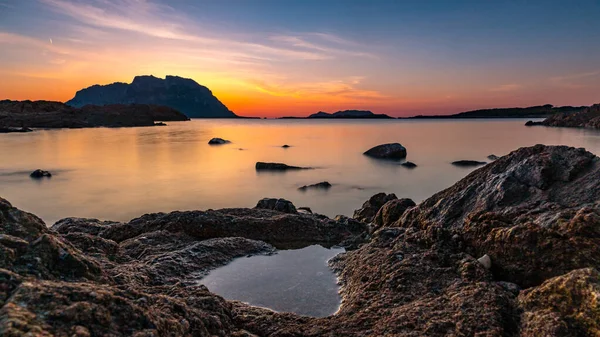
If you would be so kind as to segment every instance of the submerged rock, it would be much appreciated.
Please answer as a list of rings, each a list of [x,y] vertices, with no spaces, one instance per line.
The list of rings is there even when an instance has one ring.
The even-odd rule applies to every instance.
[[[31,173],[30,176],[30,177],[35,178],[41,178],[48,177],[48,178],[52,177],[52,174],[48,171],[43,170],[39,169],[37,169]]]
[[[208,144],[211,145],[221,145],[231,143],[229,142],[231,141],[220,138],[213,138],[209,140]]]
[[[471,167],[484,165],[488,164],[486,162],[471,160],[458,160],[460,161],[455,161],[450,164],[461,167]]]
[[[407,161],[400,164],[400,165],[408,168],[412,168],[411,169],[416,167],[418,166],[414,163],[409,161]]]
[[[384,144],[376,146],[364,152],[364,155],[375,158],[384,159],[401,159],[406,158],[407,152],[405,147],[398,143],[390,143],[388,144]]]
[[[332,187],[332,186],[329,182],[325,181],[323,182],[322,182],[310,185],[305,185],[301,187],[298,188],[298,190],[305,191],[308,189],[328,189]]]
[[[392,193],[392,194],[379,193],[374,195],[368,200],[363,204],[361,208],[354,211],[353,218],[366,223],[369,223],[373,221],[373,219],[381,207],[388,201],[397,199],[396,195]]]
[[[279,171],[294,170],[311,169],[306,167],[291,166],[286,164],[280,163],[275,163],[257,162],[254,168],[258,171]]]

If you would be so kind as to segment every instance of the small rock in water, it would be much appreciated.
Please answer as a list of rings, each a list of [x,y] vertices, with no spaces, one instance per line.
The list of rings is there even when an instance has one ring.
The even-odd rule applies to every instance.
[[[400,164],[401,165],[408,168],[414,168],[418,166],[414,163],[409,161],[407,161]]]
[[[492,262],[490,257],[486,254],[484,256],[480,257],[477,261],[483,265],[486,269],[490,269],[492,265]]]
[[[163,122],[155,122],[154,125],[157,126],[167,126],[167,124]]]
[[[494,161],[492,160],[497,160],[499,157],[493,154],[492,154],[487,157],[488,159]]]
[[[331,188],[332,185],[329,182],[325,181],[323,182],[322,182],[310,185],[305,185],[301,187],[298,188],[298,190],[305,191],[305,190],[313,188],[314,189],[327,189]]]
[[[261,171],[261,170],[268,171],[280,171],[293,170],[310,169],[308,168],[295,166],[291,166],[286,164],[280,163],[275,163],[257,162],[255,166],[256,170]]]
[[[364,156],[365,155],[375,158],[384,159],[401,159],[406,158],[407,152],[405,147],[398,143],[390,143],[388,144],[384,144],[376,146],[364,152]]]
[[[283,148],[288,148],[291,146],[286,144],[281,147]]]
[[[30,176],[30,177],[35,178],[41,178],[46,177],[50,178],[52,175],[49,171],[45,171],[40,169],[37,169],[31,173]]]
[[[453,165],[461,167],[466,167],[479,166],[487,164],[486,162],[471,160],[458,160],[460,161],[456,161],[452,162],[452,166]]]
[[[220,145],[230,143],[230,142],[231,141],[220,138],[213,138],[207,143],[210,145]]]

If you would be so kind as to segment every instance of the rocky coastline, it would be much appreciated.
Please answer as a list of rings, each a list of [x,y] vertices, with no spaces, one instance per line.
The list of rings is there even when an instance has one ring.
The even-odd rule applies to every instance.
[[[592,336],[600,334],[600,206],[600,158],[585,150],[567,147],[539,145],[518,149],[470,173],[464,179],[418,204],[385,192],[374,196],[350,217],[340,216],[333,219],[317,214],[300,213],[285,199],[262,199],[256,207],[147,214],[126,223],[76,218],[62,219],[49,228],[42,220],[0,198],[0,336],[44,335],[75,336],[127,335],[132,336],[506,336]],[[341,279],[343,303],[338,313],[324,319],[275,312],[218,297],[196,281],[207,272],[240,256],[271,253],[279,249],[298,248],[313,244],[346,246],[347,251],[329,262]]]
[[[169,107],[144,104],[120,104],[100,106],[88,105],[78,108],[73,107],[60,102],[48,101],[15,101],[5,100],[0,102],[0,129],[11,130],[30,130],[30,128],[78,128],[101,127],[121,127],[154,126],[157,121],[185,121],[190,120],[185,115]]]
[[[600,130],[600,104],[595,104],[580,111],[574,112],[565,112],[556,114],[549,117],[543,121],[539,122],[528,121],[525,125],[528,126],[534,126],[538,125],[556,127],[561,127],[584,128]]]

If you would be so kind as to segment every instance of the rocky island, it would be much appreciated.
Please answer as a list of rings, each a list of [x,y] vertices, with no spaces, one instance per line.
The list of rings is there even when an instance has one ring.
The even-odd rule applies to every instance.
[[[600,272],[600,158],[582,149],[539,145],[516,150],[471,173],[459,182],[416,205],[409,199],[398,199],[392,194],[379,194],[364,204],[353,219],[341,216],[331,219],[321,215],[300,213],[284,199],[264,199],[253,209],[244,208],[147,214],[126,223],[76,218],[62,219],[49,228],[39,217],[13,207],[8,201],[0,198],[0,336],[38,335],[75,336],[123,335],[142,336],[412,336],[594,336],[600,332]],[[301,247],[313,244],[346,246],[348,251],[329,262],[341,279],[343,303],[336,315],[319,319],[274,311],[220,298],[197,282],[206,272],[241,256],[270,253],[276,250]]]
[[[147,104],[167,106],[179,111],[191,118],[233,118],[238,117],[231,111],[206,87],[199,84],[193,80],[176,76],[168,76],[164,79],[159,78],[151,76],[136,76],[130,84],[118,82],[106,85],[94,85],[78,91],[73,99],[65,103],[75,107],[82,107],[89,104],[94,105],[127,104]]]
[[[600,104],[595,104],[581,111],[560,113],[553,115],[541,122],[528,121],[525,126],[530,126],[539,125],[557,127],[570,127],[581,128],[600,129]]]
[[[344,110],[342,111],[338,111],[333,113],[329,113],[321,111],[310,115],[306,117],[282,117],[282,119],[304,119],[302,118],[311,119],[394,119],[394,117],[389,116],[385,114],[374,114],[373,112],[366,110]]]
[[[190,120],[185,115],[169,107],[144,104],[121,104],[101,106],[87,105],[81,108],[75,108],[60,102],[48,101],[15,101],[5,100],[0,102],[0,128],[75,128],[98,127],[117,127],[154,126],[156,121],[183,121]]]

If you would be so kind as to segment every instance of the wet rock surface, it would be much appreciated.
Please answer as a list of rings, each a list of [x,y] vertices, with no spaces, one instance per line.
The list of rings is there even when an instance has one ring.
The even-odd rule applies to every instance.
[[[374,222],[371,234],[366,233],[367,225],[362,221],[345,217],[330,219],[323,216],[281,212],[267,209],[229,209],[148,214],[124,224],[73,218],[60,221],[49,230],[39,218],[11,206],[7,201],[0,198],[0,335],[102,335],[295,336],[593,336],[599,333],[598,299],[600,291],[600,158],[582,149],[539,145],[520,149],[468,174],[464,179],[415,206],[407,200],[384,194],[369,199],[356,217]],[[338,275],[342,286],[343,305],[337,314],[323,318],[312,318],[289,313],[279,313],[241,303],[223,300],[195,282],[202,274],[239,256],[268,254],[277,248],[322,243],[336,244],[359,237],[364,241],[329,262]]]
[[[305,191],[309,189],[322,189],[326,190],[332,187],[332,186],[333,185],[326,181],[325,181],[318,183],[309,185],[305,185],[298,188],[298,190],[303,191]]]
[[[48,171],[43,170],[39,169],[37,169],[31,173],[30,176],[32,178],[38,179],[46,177],[48,178],[52,177],[52,174]]]
[[[208,144],[211,145],[221,145],[231,143],[229,142],[231,141],[220,138],[213,138],[209,140]]]
[[[401,159],[406,158],[407,152],[405,147],[398,143],[391,143],[387,144],[384,144],[376,146],[363,153],[363,154],[373,158],[384,159]]]

